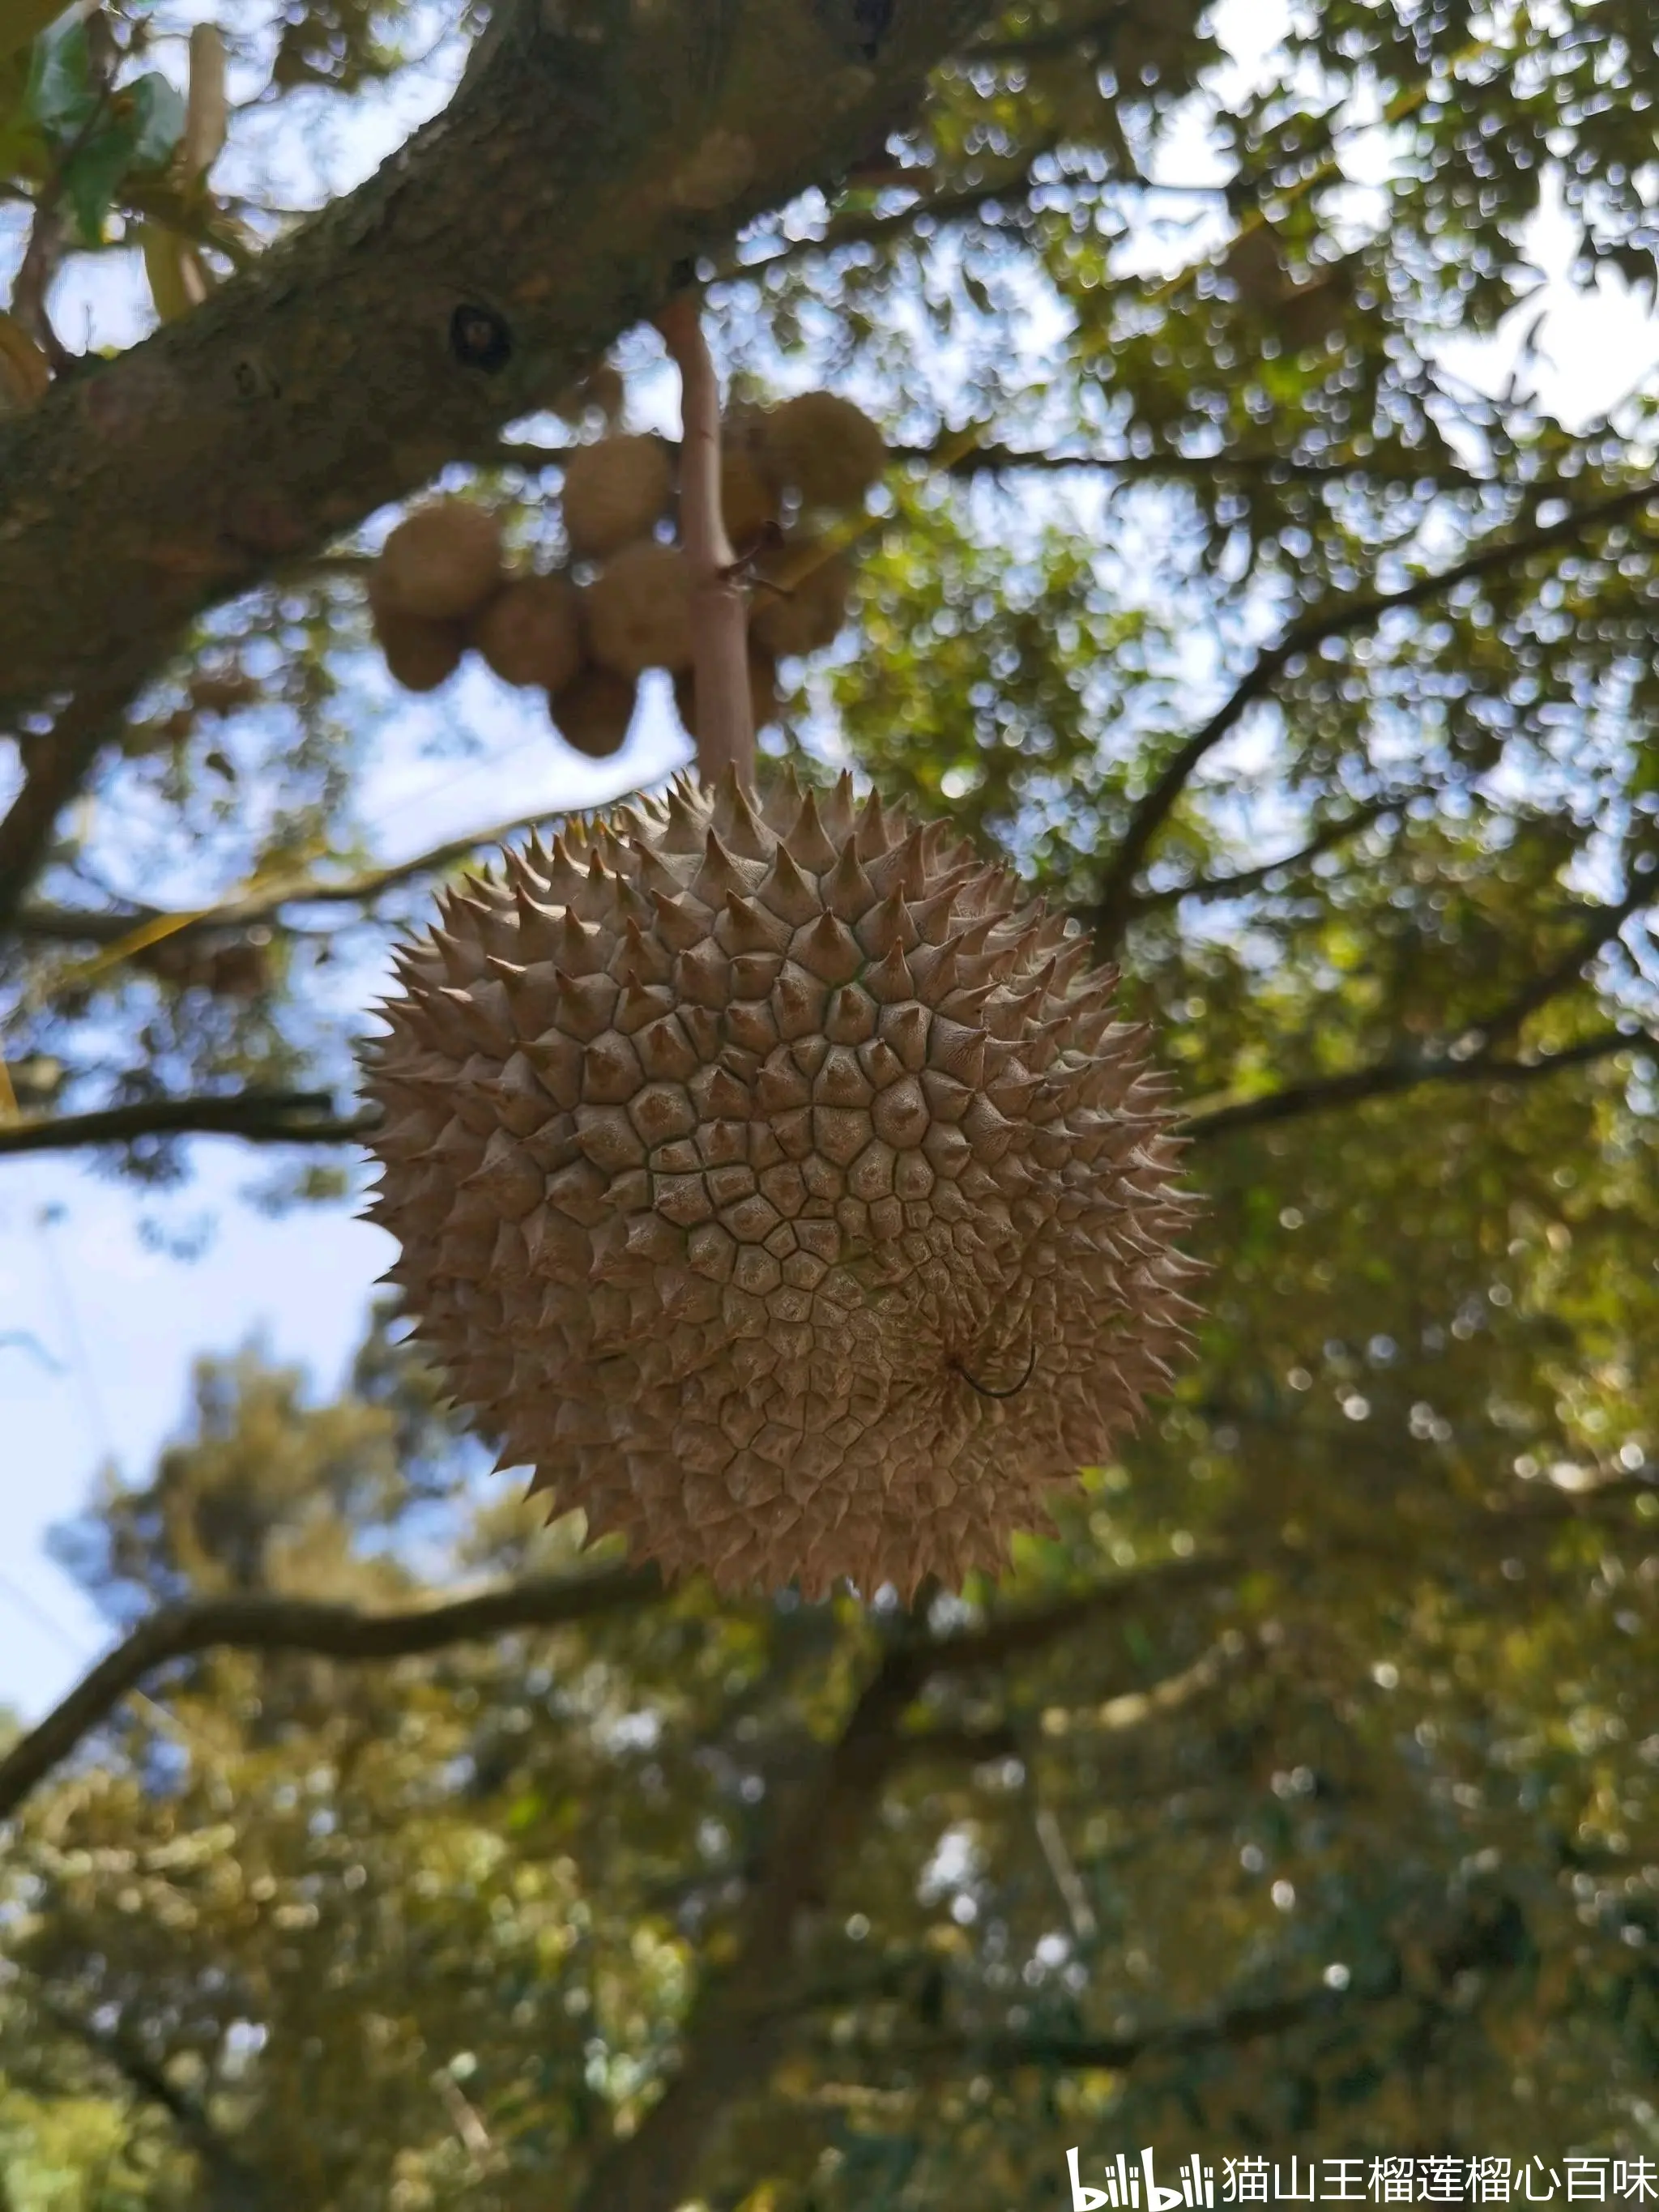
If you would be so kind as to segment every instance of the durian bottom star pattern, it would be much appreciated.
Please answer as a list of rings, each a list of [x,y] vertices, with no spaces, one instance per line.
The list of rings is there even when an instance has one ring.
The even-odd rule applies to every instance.
[[[1176,1183],[1166,1081],[1148,1069],[1145,1032],[1112,1020],[1113,973],[1091,966],[1088,941],[939,824],[916,827],[843,781],[831,794],[689,783],[532,845],[445,895],[438,926],[402,953],[384,1036],[365,1048],[383,1182],[371,1212],[402,1247],[392,1274],[456,1399],[537,1491],[673,1572],[704,1570],[724,1591],[799,1583],[812,1597],[844,1576],[861,1592],[1004,1566],[1011,1533],[1047,1526],[1056,1488],[1106,1457],[1185,1346],[1194,1265],[1175,1248],[1194,1206]]]

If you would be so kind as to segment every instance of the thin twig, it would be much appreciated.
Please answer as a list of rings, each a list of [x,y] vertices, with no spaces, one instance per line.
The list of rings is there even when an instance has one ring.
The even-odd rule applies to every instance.
[[[1471,1036],[1486,1050],[1516,1036],[1529,1018],[1579,980],[1586,965],[1617,938],[1626,922],[1653,902],[1656,888],[1650,880],[1632,881],[1620,900],[1595,909],[1567,953],[1529,980],[1503,1007],[1474,1026]]]
[[[159,908],[137,908],[113,914],[40,904],[26,905],[15,916],[12,927],[16,936],[41,941],[114,944],[137,929],[164,919],[177,920],[179,927],[168,934],[182,939],[210,931],[242,928],[275,918],[289,907],[368,903],[383,893],[422,875],[433,873],[487,847],[504,845],[520,833],[562,820],[562,811],[544,808],[457,836],[400,861],[373,867],[334,881],[302,878],[275,881],[254,893],[232,896],[214,908],[170,917]]]
[[[1499,1060],[1486,1055],[1395,1058],[1339,1074],[1286,1085],[1264,1094],[1195,1112],[1179,1125],[1179,1133],[1189,1140],[1206,1141],[1342,1106],[1350,1106],[1437,1084],[1496,1085],[1532,1081],[1628,1051],[1655,1053],[1659,1046],[1645,1036],[1610,1030],[1536,1060]]]
[[[0,1125],[0,1156],[85,1149],[158,1137],[227,1134],[258,1145],[332,1145],[360,1140],[377,1124],[374,1115],[337,1115],[328,1091],[254,1091],[226,1096],[149,1099],[72,1115],[24,1115]]]
[[[1415,608],[1460,585],[1575,540],[1589,529],[1613,521],[1659,497],[1659,488],[1650,480],[1569,513],[1555,523],[1524,535],[1489,542],[1445,569],[1427,574],[1394,591],[1363,592],[1340,599],[1291,623],[1275,643],[1260,652],[1217,710],[1180,745],[1137,805],[1115,851],[1097,911],[1098,933],[1108,951],[1119,941],[1133,900],[1138,878],[1148,852],[1201,763],[1236,727],[1248,708],[1265,695],[1289,665],[1322,642],[1370,628],[1396,611]]]
[[[1246,869],[1212,878],[1196,878],[1162,889],[1137,890],[1130,910],[1136,916],[1179,905],[1188,900],[1209,901],[1241,896],[1258,888],[1276,875],[1294,873],[1391,813],[1401,812],[1416,797],[1431,794],[1436,787],[1425,785],[1366,802],[1342,818],[1328,823],[1300,848],[1277,859]],[[1076,908],[1075,917],[1087,924],[1094,920],[1097,908]]]

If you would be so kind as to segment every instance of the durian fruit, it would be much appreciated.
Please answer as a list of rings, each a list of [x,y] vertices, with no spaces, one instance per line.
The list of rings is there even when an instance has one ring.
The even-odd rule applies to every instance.
[[[569,684],[550,697],[550,714],[561,735],[575,750],[592,758],[607,757],[619,750],[626,739],[636,705],[637,681],[606,668],[591,665],[583,667]]]
[[[761,557],[755,564],[756,582],[751,595],[750,631],[754,644],[775,659],[810,654],[830,644],[845,623],[854,580],[852,563],[842,552],[827,552],[818,540],[796,538]]]
[[[399,613],[380,606],[371,591],[370,607],[372,629],[390,674],[402,688],[416,693],[428,693],[439,688],[459,667],[466,643],[466,625],[460,621],[428,619]]]
[[[829,392],[807,392],[784,402],[762,417],[762,441],[766,466],[775,482],[797,492],[805,507],[845,509],[859,506],[886,467],[886,446],[880,428],[852,402]]]
[[[385,1036],[365,1048],[383,1182],[371,1212],[401,1245],[392,1273],[458,1401],[556,1512],[583,1507],[592,1535],[618,1530],[671,1571],[706,1570],[723,1590],[798,1581],[813,1596],[845,1575],[862,1591],[1002,1566],[1010,1534],[1037,1526],[1079,1468],[1103,1461],[1183,1346],[1191,1265],[1172,1245],[1188,1221],[1164,1080],[1146,1071],[1145,1032],[1112,1021],[1113,974],[1091,967],[1087,939],[939,823],[918,829],[842,784],[824,798],[782,786],[761,806],[729,775],[714,793],[689,782],[530,848],[444,895],[441,924],[402,952]]]
[[[776,666],[771,657],[750,643],[748,657],[748,672],[752,726],[757,732],[775,720],[778,701]],[[699,738],[694,672],[688,669],[675,675],[673,685],[675,704],[684,729],[694,741]]]
[[[733,550],[742,555],[754,547],[779,517],[780,507],[779,489],[767,473],[761,419],[750,414],[729,416],[722,426],[721,495],[722,519]]]
[[[596,663],[623,676],[635,678],[654,666],[673,672],[690,667],[694,654],[689,568],[684,550],[648,538],[629,544],[614,556],[581,596],[588,653]]]
[[[551,693],[562,690],[576,678],[584,660],[578,596],[568,578],[554,575],[527,575],[511,579],[472,621],[468,639],[493,672],[507,684],[521,687],[537,686]]]
[[[423,620],[464,622],[478,611],[499,588],[501,579],[501,532],[497,518],[468,501],[447,498],[415,511],[392,531],[369,575],[369,597],[376,612]]]
[[[573,554],[580,558],[603,559],[649,534],[667,511],[672,497],[673,473],[668,453],[661,440],[651,435],[611,436],[572,451],[565,465],[562,504],[566,534]]]

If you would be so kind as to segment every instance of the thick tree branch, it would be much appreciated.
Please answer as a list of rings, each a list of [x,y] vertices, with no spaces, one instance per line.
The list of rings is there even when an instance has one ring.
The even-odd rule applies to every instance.
[[[1461,585],[1572,542],[1652,502],[1659,494],[1651,480],[1573,509],[1555,523],[1520,536],[1507,536],[1488,542],[1447,568],[1425,574],[1395,591],[1363,592],[1332,602],[1291,623],[1274,644],[1261,651],[1215,712],[1179,746],[1135,806],[1116,848],[1092,918],[1101,944],[1109,951],[1119,942],[1133,903],[1139,877],[1151,848],[1204,760],[1233,732],[1249,707],[1266,696],[1290,665],[1322,643],[1372,628],[1393,613],[1417,607]]]
[[[0,1821],[9,1818],[31,1790],[157,1668],[214,1649],[297,1652],[362,1663],[427,1655],[470,1639],[567,1624],[649,1603],[662,1594],[656,1570],[621,1568],[533,1580],[442,1604],[382,1613],[286,1597],[209,1598],[165,1607],[143,1620],[35,1727],[0,1758]],[[910,1637],[893,1644],[821,1775],[812,1801],[844,1818],[863,1779],[873,1787],[894,1759],[909,1756],[997,1757],[1007,1747],[1001,1729],[902,1734],[897,1724],[923,1687],[936,1678],[990,1671],[1042,1652],[1081,1628],[1227,1580],[1252,1561],[1288,1560],[1302,1570],[1317,1562],[1302,1547],[1287,1548],[1275,1534],[1249,1551],[1220,1550],[1152,1561],[1042,1607],[1022,1608],[941,1638]],[[1577,1492],[1553,1492],[1486,1510],[1481,1527],[1551,1525],[1646,1494],[1651,1485],[1621,1474]],[[1123,1728],[1205,1687],[1236,1649],[1224,1641],[1182,1673],[1102,1709],[1101,1726]],[[763,1875],[783,1899],[815,1893],[819,1869],[835,1861],[806,1855],[800,1872],[781,1843]]]
[[[773,1844],[742,1917],[732,1964],[696,2008],[685,2032],[685,2055],[679,2071],[630,2136],[612,2145],[596,2164],[576,2203],[575,2212],[671,2212],[686,2198],[700,2155],[732,2101],[759,2078],[774,2033],[774,1994],[793,1960],[800,1922],[826,1896],[833,1872],[855,1837],[899,1750],[898,1723],[927,1679],[923,1645],[908,1639],[894,1644],[860,1698],[820,1774]]]
[[[1338,1107],[1362,1103],[1435,1084],[1492,1085],[1532,1081],[1573,1067],[1593,1063],[1624,1051],[1659,1050],[1651,1039],[1615,1030],[1601,1032],[1553,1054],[1527,1060],[1496,1059],[1475,1053],[1465,1058],[1404,1056],[1340,1074],[1291,1084],[1264,1094],[1192,1114],[1179,1126],[1182,1135],[1201,1142]]]
[[[501,424],[545,404],[620,332],[660,305],[678,264],[719,248],[750,218],[847,165],[918,100],[927,73],[985,18],[987,0],[899,0],[874,64],[851,0],[661,0],[647,9],[618,0],[506,0],[448,107],[365,184],[264,254],[253,268],[112,362],[85,362],[30,409],[0,421],[0,713],[17,718],[57,696],[83,693],[141,656],[145,668],[183,623],[412,490]]]
[[[169,1662],[217,1648],[253,1652],[299,1652],[362,1663],[428,1654],[465,1640],[521,1630],[558,1626],[651,1602],[662,1590],[654,1570],[617,1569],[528,1582],[444,1604],[398,1612],[367,1613],[349,1607],[278,1597],[234,1597],[197,1600],[163,1608],[145,1619],[80,1682],[42,1722],[0,1758],[0,1821],[9,1817],[33,1788],[153,1672]]]
[[[70,1115],[25,1115],[12,1121],[0,1121],[0,1156],[85,1149],[155,1137],[221,1134],[258,1145],[333,1145],[360,1140],[374,1125],[373,1115],[337,1116],[327,1091],[248,1091],[222,1097],[204,1097],[153,1099]]]

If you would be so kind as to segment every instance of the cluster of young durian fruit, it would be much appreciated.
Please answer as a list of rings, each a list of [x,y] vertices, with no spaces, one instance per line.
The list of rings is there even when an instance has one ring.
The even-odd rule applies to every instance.
[[[373,630],[392,678],[415,693],[435,690],[472,651],[506,684],[544,693],[552,722],[567,744],[592,758],[614,754],[628,736],[641,678],[651,668],[668,672],[686,732],[697,738],[689,568],[676,534],[677,449],[657,435],[613,430],[568,451],[560,503],[569,564],[550,573],[509,567],[499,517],[470,500],[448,496],[415,510],[392,532],[368,574],[368,597]],[[735,410],[723,426],[722,501],[726,529],[748,585],[750,668],[756,727],[774,718],[778,662],[830,645],[846,621],[854,568],[833,537],[836,520],[860,507],[888,459],[882,432],[853,402],[813,390],[770,407]]]

